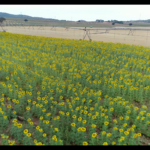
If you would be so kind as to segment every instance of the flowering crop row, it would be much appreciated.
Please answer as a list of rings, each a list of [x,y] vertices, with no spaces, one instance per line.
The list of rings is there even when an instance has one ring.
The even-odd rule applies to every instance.
[[[1,136],[3,139],[1,144],[8,145],[16,144],[29,145],[70,145],[131,145],[140,144],[141,133],[145,133],[149,134],[150,115],[149,110],[150,82],[149,78],[150,66],[149,53],[150,55],[150,48],[131,45],[99,42],[93,41],[93,42],[64,39],[31,36],[6,33],[1,32],[0,35],[1,38],[0,43],[0,119],[2,132]],[[19,122],[18,116],[22,117],[24,121]],[[10,136],[14,141],[9,140]],[[34,122],[37,120],[38,124]]]

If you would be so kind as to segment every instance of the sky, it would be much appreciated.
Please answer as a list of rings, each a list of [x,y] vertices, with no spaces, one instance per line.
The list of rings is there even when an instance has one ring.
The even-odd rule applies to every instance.
[[[101,5],[74,5],[50,5],[46,4],[48,5],[0,5],[0,12],[4,12],[12,14],[16,14],[28,15],[34,17],[52,18],[53,19],[64,20],[79,21],[77,20],[96,21],[97,19],[101,19],[105,21],[112,20],[126,21],[135,20],[145,20],[150,19],[150,5]]]

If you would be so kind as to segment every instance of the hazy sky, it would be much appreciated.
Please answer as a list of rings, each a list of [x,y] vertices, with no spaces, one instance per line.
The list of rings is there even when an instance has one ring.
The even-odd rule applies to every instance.
[[[83,20],[90,21],[94,21],[97,19],[102,19],[106,21],[109,20],[123,20],[121,21],[137,20],[142,19],[140,20],[150,19],[150,5],[0,5],[0,12],[4,12],[14,14],[21,14],[36,17],[50,18],[62,20],[70,20],[74,21]]]

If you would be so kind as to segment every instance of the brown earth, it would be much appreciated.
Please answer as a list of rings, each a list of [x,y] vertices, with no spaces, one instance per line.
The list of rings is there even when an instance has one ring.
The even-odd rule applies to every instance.
[[[93,41],[101,41],[106,42],[121,43],[139,45],[146,46],[150,47],[150,31],[140,30],[133,31],[133,36],[131,32],[130,34],[130,28],[133,28],[131,27],[127,27],[129,30],[109,30],[108,33],[105,33],[105,30],[90,30],[90,37],[92,40]],[[20,34],[32,35],[50,37],[60,38],[75,39],[83,39],[84,36],[86,31],[82,30],[67,28],[69,29],[67,31],[66,28],[58,27],[53,27],[55,28],[49,27],[40,27],[34,26],[26,27],[20,26],[22,27],[15,27],[17,26],[11,27],[6,26],[2,28],[5,29],[7,33],[8,32]],[[85,40],[89,40],[88,36],[86,34]],[[136,27],[138,28],[142,28],[145,29],[150,27]],[[74,28],[79,28],[84,29],[83,27],[76,27]],[[95,28],[90,28],[93,29]],[[98,29],[97,27],[96,29]]]

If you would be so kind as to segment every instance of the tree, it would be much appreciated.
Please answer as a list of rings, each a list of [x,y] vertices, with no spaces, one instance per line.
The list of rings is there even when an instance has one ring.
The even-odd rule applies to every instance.
[[[26,22],[29,20],[25,19],[23,20]]]
[[[112,25],[115,25],[115,22],[112,22]]]
[[[118,21],[115,23],[122,24],[123,24],[123,21]]]
[[[129,23],[129,26],[133,25],[131,24],[133,23]]]
[[[112,22],[120,24],[123,24],[123,21],[113,20],[111,20]]]
[[[97,19],[96,22],[103,22],[105,21],[101,19]]]
[[[0,18],[0,23],[1,23],[6,20],[5,18],[1,17]]]

